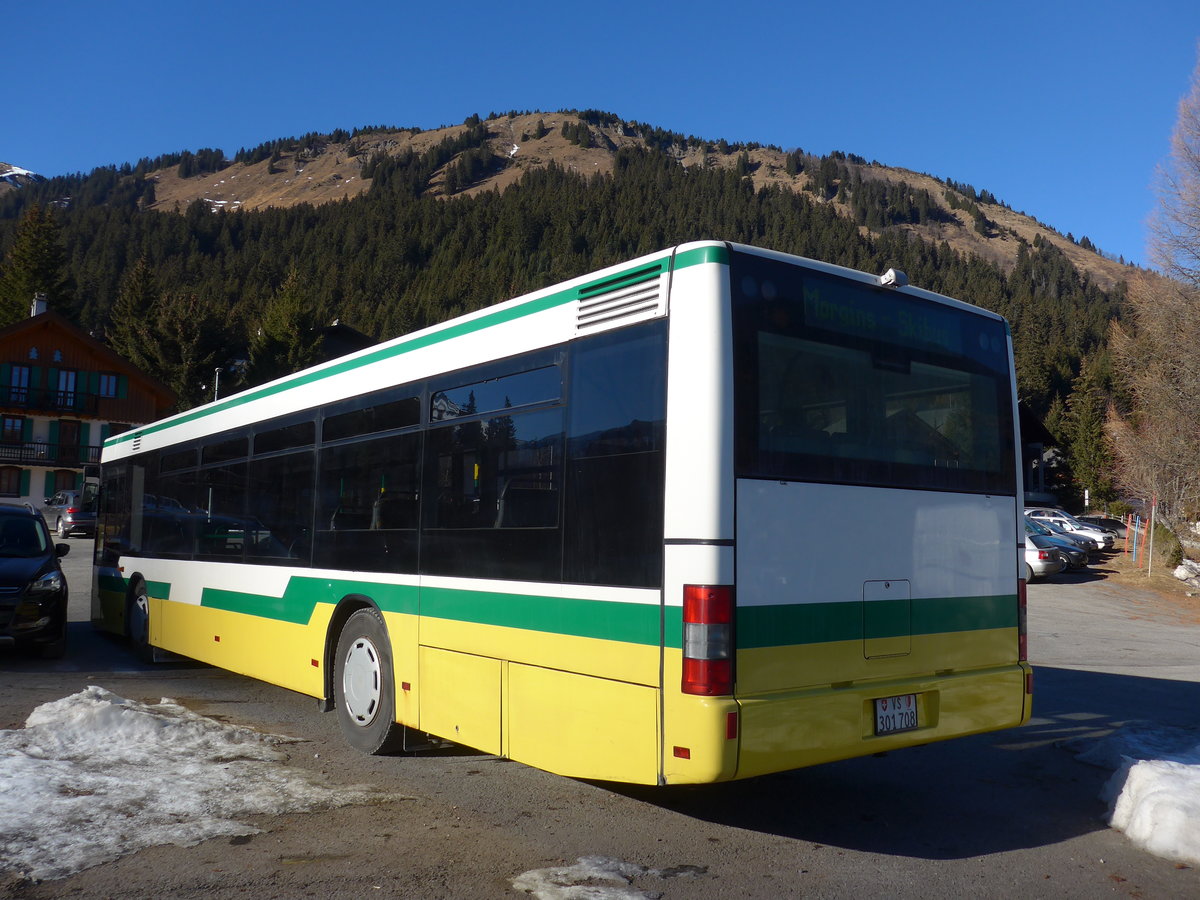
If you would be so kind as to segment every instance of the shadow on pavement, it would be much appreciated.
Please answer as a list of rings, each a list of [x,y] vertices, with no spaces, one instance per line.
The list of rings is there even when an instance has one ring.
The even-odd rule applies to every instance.
[[[1034,718],[1025,727],[770,776],[722,785],[660,789],[614,787],[619,792],[690,817],[828,847],[928,859],[958,859],[1058,843],[1105,827],[1099,791],[1111,773],[1076,761],[1062,743],[1104,736],[1132,720],[1174,724],[1200,707],[1200,684],[1052,668],[1037,668]]]

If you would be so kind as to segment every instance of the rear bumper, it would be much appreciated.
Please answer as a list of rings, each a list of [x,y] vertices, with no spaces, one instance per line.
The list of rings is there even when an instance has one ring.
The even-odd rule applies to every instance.
[[[791,691],[741,699],[741,738],[736,778],[750,777],[1016,726],[1027,722],[1031,705],[1026,693],[1028,665],[1014,665],[952,674]],[[915,730],[877,737],[874,727],[874,700],[911,693],[917,694],[919,725]]]

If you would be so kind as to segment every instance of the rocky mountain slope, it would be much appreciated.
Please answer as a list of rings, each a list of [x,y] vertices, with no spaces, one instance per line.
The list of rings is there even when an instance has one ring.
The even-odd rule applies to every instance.
[[[807,166],[794,174],[789,173],[788,153],[779,148],[729,145],[670,135],[605,114],[535,113],[498,115],[485,120],[491,160],[483,177],[449,192],[468,196],[490,190],[502,190],[531,169],[553,164],[586,174],[611,173],[619,148],[655,146],[685,167],[740,168],[757,188],[772,185],[799,192],[811,188],[819,159],[807,156]],[[433,129],[361,132],[344,140],[277,142],[280,148],[270,157],[251,164],[236,162],[217,172],[181,178],[175,166],[153,172],[155,210],[182,210],[198,199],[216,208],[248,210],[334,202],[363,192],[371,185],[363,170],[379,154],[421,153],[468,130],[466,124]],[[1019,245],[1039,238],[1061,249],[1077,268],[1102,287],[1110,287],[1128,277],[1130,267],[1073,240],[1029,216],[1010,209],[983,191],[973,197],[934,177],[838,154],[840,169],[864,180],[884,181],[927,192],[939,209],[935,221],[895,226],[1010,268],[1015,263]],[[448,194],[446,172],[457,162],[453,159],[432,178],[429,190],[436,195]],[[836,194],[824,200],[849,215],[850,207]],[[986,225],[981,228],[973,207],[983,215]]]

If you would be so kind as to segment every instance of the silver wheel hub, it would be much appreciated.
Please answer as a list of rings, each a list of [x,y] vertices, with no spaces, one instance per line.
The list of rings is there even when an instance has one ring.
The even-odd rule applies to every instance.
[[[382,692],[382,669],[378,650],[371,640],[360,636],[353,641],[345,656],[342,677],[342,688],[346,711],[353,722],[360,726],[369,726],[374,720],[379,709]]]

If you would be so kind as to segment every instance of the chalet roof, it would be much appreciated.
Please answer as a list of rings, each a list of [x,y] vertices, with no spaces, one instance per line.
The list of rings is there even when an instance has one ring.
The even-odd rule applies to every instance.
[[[35,345],[44,345],[52,334],[61,343],[72,342],[102,361],[104,367],[116,373],[126,375],[143,389],[161,400],[164,407],[173,404],[177,398],[174,392],[159,380],[141,370],[115,351],[80,328],[63,316],[53,311],[48,311],[18,321],[0,329],[0,355],[4,355],[4,350],[15,344],[24,344],[27,339]]]

